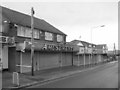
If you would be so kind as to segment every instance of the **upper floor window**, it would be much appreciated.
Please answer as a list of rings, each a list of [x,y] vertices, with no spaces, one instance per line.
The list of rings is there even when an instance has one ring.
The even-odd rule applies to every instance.
[[[23,36],[24,38],[25,34],[25,29],[24,31],[23,27],[19,26],[17,28],[17,35],[19,36]]]
[[[31,39],[32,33],[31,29],[26,27],[20,26],[18,26],[17,29],[17,36],[28,37],[30,37]],[[39,30],[34,29],[34,34],[33,32],[34,36],[33,34],[34,38],[40,39],[39,38]]]
[[[57,35],[57,42],[62,42],[63,40],[63,36],[61,35]]]
[[[53,39],[53,34],[48,32],[45,32],[45,40],[49,40],[52,41]]]
[[[25,37],[31,37],[32,33],[31,29],[27,28],[25,30]]]
[[[89,47],[92,47],[92,45],[89,45]]]
[[[34,32],[34,38],[39,39],[39,31],[35,29]]]

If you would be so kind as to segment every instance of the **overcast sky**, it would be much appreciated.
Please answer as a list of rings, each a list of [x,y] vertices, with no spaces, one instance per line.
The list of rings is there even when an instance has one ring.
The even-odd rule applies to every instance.
[[[84,0],[86,1],[81,0],[81,1],[76,0],[70,1],[72,0],[67,0],[55,2],[54,0],[49,0],[52,2],[47,2],[47,0],[44,1],[40,0],[36,2],[30,1],[25,0],[20,2],[16,2],[13,0],[10,1],[12,2],[8,2],[8,0],[4,0],[3,2],[2,0],[2,6],[4,6],[20,12],[31,15],[30,14],[30,10],[33,5],[35,12],[35,16],[41,19],[43,19],[57,28],[66,34],[67,34],[67,42],[71,41],[75,39],[91,42],[91,28],[92,30],[92,43],[99,44],[107,44],[109,49],[109,50],[113,50],[113,46],[114,42],[116,45],[116,49],[118,46],[118,4],[117,0],[94,0]],[[99,26],[101,25],[105,25],[105,27],[101,27],[93,28],[94,27]],[[81,35],[81,39],[80,37]]]

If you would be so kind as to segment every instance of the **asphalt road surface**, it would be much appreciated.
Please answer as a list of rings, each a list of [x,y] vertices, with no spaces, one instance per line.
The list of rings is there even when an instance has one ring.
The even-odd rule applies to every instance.
[[[113,62],[115,63],[108,63],[104,65],[99,66],[91,70],[81,72],[77,74],[74,74],[74,75],[63,78],[48,82],[43,84],[38,84],[27,88],[118,88],[118,62]]]

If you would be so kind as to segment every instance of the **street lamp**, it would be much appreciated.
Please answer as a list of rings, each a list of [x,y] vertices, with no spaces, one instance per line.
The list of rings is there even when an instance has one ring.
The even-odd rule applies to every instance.
[[[91,61],[92,59],[93,50],[92,37],[92,33],[93,29],[103,27],[105,27],[105,25],[101,25],[93,27],[91,29]],[[90,60],[89,63],[90,65]]]

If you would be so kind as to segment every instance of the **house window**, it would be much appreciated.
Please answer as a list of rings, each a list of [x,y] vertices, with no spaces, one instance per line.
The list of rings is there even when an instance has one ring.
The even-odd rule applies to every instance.
[[[32,30],[29,28],[21,26],[18,26],[17,29],[17,36],[27,37],[31,38],[32,34]],[[34,29],[34,38],[39,39],[39,30]]]
[[[32,33],[31,29],[27,28],[25,30],[25,37],[31,37]]]
[[[35,29],[34,32],[34,38],[39,39],[39,31]]]
[[[39,35],[40,40],[43,36],[44,38],[44,34],[40,29],[39,34]]]
[[[45,32],[45,40],[49,40],[52,41],[53,39],[53,34],[48,32]]]
[[[57,42],[62,42],[63,40],[63,36],[61,35],[57,35]]]
[[[89,47],[92,47],[92,45],[89,45]]]
[[[21,36],[24,37],[25,35],[25,30],[22,26],[18,26],[17,29],[17,36]]]

